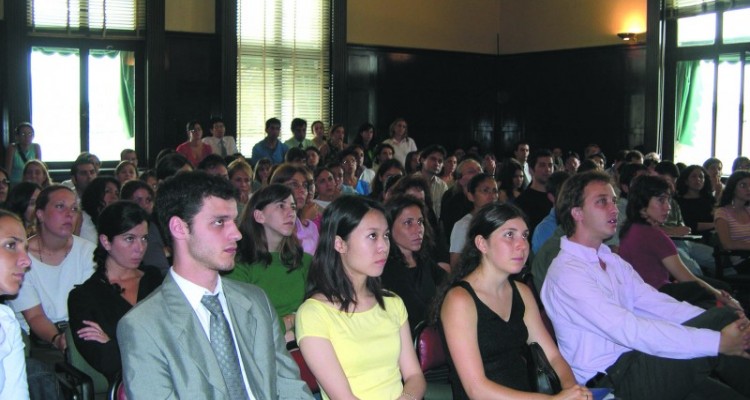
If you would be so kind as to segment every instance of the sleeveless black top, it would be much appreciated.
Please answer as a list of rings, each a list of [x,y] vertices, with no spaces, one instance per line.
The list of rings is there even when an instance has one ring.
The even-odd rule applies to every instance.
[[[525,355],[528,337],[528,331],[523,320],[525,309],[523,301],[514,282],[510,280],[512,291],[512,305],[509,320],[505,321],[480,300],[469,283],[464,281],[458,282],[454,287],[459,286],[467,291],[473,297],[477,311],[477,333],[478,345],[486,377],[494,382],[513,389],[528,392],[532,391],[528,376]],[[469,399],[462,386],[454,365],[448,353],[448,359],[450,367],[450,378],[454,399]]]

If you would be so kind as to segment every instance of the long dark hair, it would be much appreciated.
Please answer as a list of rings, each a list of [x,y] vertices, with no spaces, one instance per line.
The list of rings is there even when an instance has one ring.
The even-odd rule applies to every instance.
[[[334,249],[336,236],[348,240],[350,234],[359,225],[366,214],[373,210],[382,213],[385,217],[385,212],[380,203],[365,197],[355,196],[342,196],[332,202],[324,211],[319,244],[312,261],[308,277],[306,298],[319,293],[332,303],[339,303],[340,311],[346,311],[352,303],[356,305],[357,301],[352,283],[346,274],[340,254]],[[393,295],[382,289],[379,277],[366,277],[366,287],[374,296],[380,307],[385,309],[384,297]]]
[[[699,165],[690,165],[682,171],[676,181],[676,192],[678,197],[684,197],[688,191],[688,181],[691,174],[696,170],[700,170],[704,175],[704,184],[699,193],[699,197],[702,199],[709,200],[712,205],[715,201],[715,198],[712,192],[712,188],[708,173],[706,169]]]
[[[30,202],[32,196],[35,190],[42,190],[41,186],[33,182],[21,182],[13,186],[7,197],[5,208],[6,209],[18,215],[20,219],[24,222],[24,228],[30,221],[25,221],[25,214]]]
[[[388,217],[391,234],[393,231],[393,225],[400,214],[407,208],[415,206],[419,208],[423,219],[424,233],[422,245],[419,251],[414,253],[414,258],[418,265],[432,265],[433,261],[431,254],[435,252],[434,245],[434,234],[430,225],[426,206],[421,200],[409,195],[399,195],[390,198],[385,204],[386,216]],[[390,235],[390,245],[389,260],[397,262],[401,264],[405,264],[405,259],[394,239],[394,234]]]
[[[376,175],[372,182],[372,190],[369,197],[376,200],[380,200],[384,192],[384,182],[381,182],[381,179],[389,169],[394,168],[394,167],[400,169],[402,175],[405,174],[404,168],[400,161],[394,158],[386,161],[379,165]]]
[[[500,184],[499,190],[505,192],[508,199],[514,199],[513,188],[513,183],[515,172],[519,170],[523,172],[523,166],[519,162],[514,159],[508,159],[501,168],[499,176]]]
[[[727,181],[726,185],[723,192],[718,206],[721,207],[732,204],[735,195],[736,187],[740,180],[747,178],[750,178],[750,171],[742,170],[738,170],[731,175]],[[747,204],[743,205],[747,207]]]
[[[113,241],[115,236],[122,234],[130,230],[144,222],[148,222],[148,214],[137,203],[126,200],[119,200],[106,207],[101,211],[97,225],[97,229],[98,235],[105,235],[109,241]],[[105,263],[110,253],[103,246],[100,240],[97,237],[97,246],[94,252],[94,260],[97,266],[97,272],[105,272]]]
[[[633,224],[637,223],[642,224],[647,224],[649,223],[641,213],[642,210],[648,208],[651,198],[670,194],[670,186],[665,179],[659,176],[642,175],[638,177],[631,183],[628,195],[628,201],[626,211],[626,220],[620,232],[620,238],[624,237]]]
[[[482,252],[476,247],[475,239],[478,235],[488,240],[492,233],[501,227],[508,221],[517,218],[522,218],[528,224],[527,217],[521,209],[509,203],[491,203],[481,208],[472,219],[467,232],[466,242],[460,256],[459,263],[445,283],[439,288],[434,301],[430,319],[433,324],[439,320],[441,307],[447,293],[452,287],[478,268],[482,259]]]
[[[261,210],[270,204],[285,200],[293,194],[291,189],[281,184],[271,184],[257,191],[251,198],[242,215],[239,229],[242,234],[242,238],[238,243],[238,251],[237,255],[238,261],[250,264],[259,263],[266,267],[273,261],[270,253],[277,249],[269,249],[264,225],[256,221],[253,214],[255,210]],[[282,262],[290,272],[301,266],[303,251],[296,235],[293,231],[290,236],[284,237],[280,243],[278,251]]]
[[[120,184],[115,178],[107,176],[100,176],[91,181],[91,182],[85,189],[81,199],[81,207],[91,218],[92,222],[97,226],[99,215],[105,206],[103,201],[107,183],[114,184],[119,192]]]

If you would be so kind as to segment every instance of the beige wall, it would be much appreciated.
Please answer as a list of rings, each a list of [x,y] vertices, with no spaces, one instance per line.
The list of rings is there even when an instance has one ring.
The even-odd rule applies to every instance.
[[[347,0],[347,43],[359,44],[431,49],[491,54],[509,54],[619,44],[616,33],[627,31],[644,32],[646,24],[646,0],[376,0]]]
[[[165,29],[168,31],[202,33],[215,33],[215,0],[165,0]]]
[[[496,0],[347,0],[347,43],[357,44],[419,48],[494,54],[497,52],[497,34],[499,30],[500,1]],[[525,3],[530,0],[517,0]]]

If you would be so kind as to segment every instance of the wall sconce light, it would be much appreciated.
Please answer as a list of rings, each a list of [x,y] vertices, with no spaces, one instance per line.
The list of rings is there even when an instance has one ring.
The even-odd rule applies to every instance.
[[[637,34],[632,32],[625,32],[621,33],[618,33],[617,36],[624,41],[627,41],[633,43],[637,43],[638,41]]]

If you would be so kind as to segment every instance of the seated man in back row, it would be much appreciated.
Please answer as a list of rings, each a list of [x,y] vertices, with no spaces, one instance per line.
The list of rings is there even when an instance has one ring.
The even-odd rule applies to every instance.
[[[550,267],[540,295],[556,332],[561,353],[570,364],[578,382],[594,387],[612,387],[617,397],[623,399],[682,399],[686,398],[745,399],[750,395],[750,356],[746,351],[750,346],[750,321],[728,308],[715,308],[707,311],[675,300],[646,284],[628,263],[609,250],[602,242],[616,232],[618,213],[615,194],[608,174],[593,171],[575,175],[566,181],[557,199],[556,212],[567,237],[561,238],[561,251]],[[717,376],[723,383],[712,377]]]

